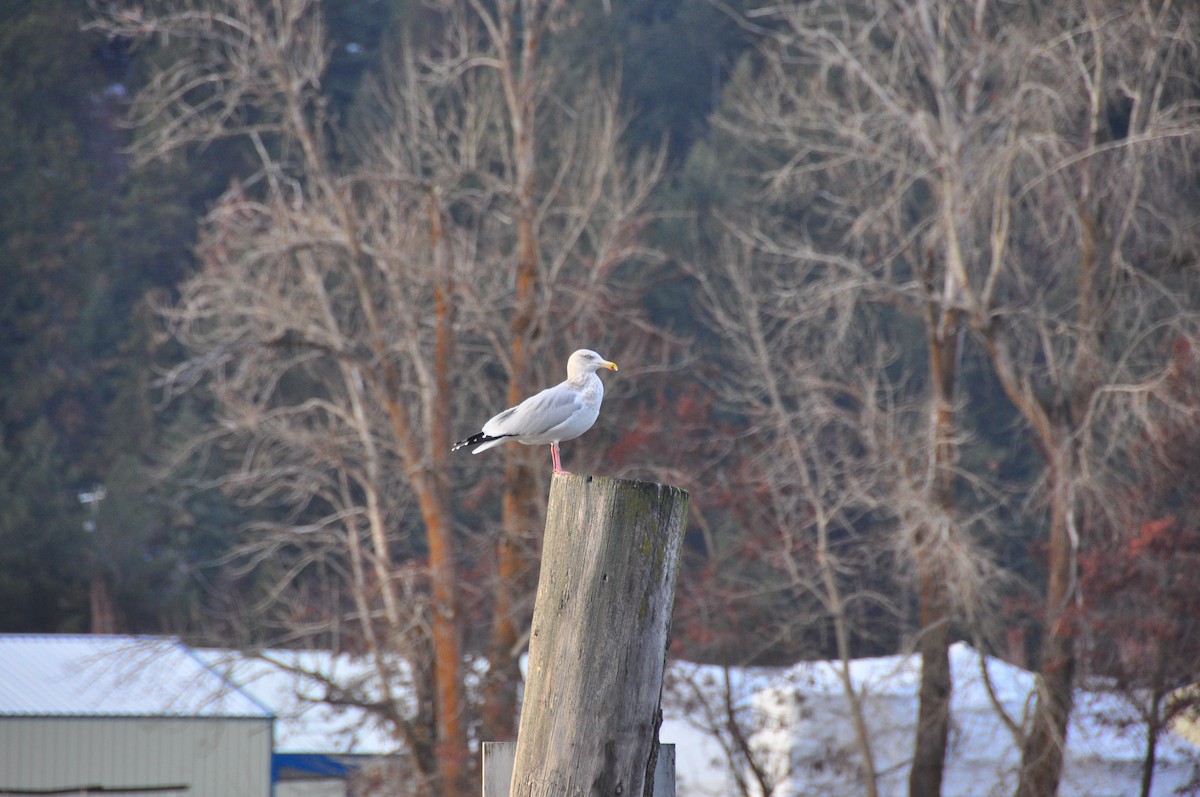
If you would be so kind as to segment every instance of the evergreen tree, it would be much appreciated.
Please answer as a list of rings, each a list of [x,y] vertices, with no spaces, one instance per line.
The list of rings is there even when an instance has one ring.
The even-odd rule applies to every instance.
[[[150,465],[169,416],[156,416],[151,393],[158,321],[149,310],[149,297],[168,292],[189,270],[198,214],[238,165],[227,150],[206,153],[200,169],[176,162],[133,171],[122,150],[127,138],[119,123],[135,64],[124,43],[84,30],[91,8],[82,0],[51,0],[6,5],[0,18],[0,176],[0,373],[0,445],[7,451],[0,464],[0,522],[7,540],[3,565],[15,580],[29,572],[29,585],[8,584],[7,593],[27,597],[0,601],[0,628],[29,630],[88,629],[89,601],[83,582],[107,572],[118,595],[118,615],[130,618],[129,631],[161,628],[162,596],[134,587],[133,573],[166,563],[144,547],[148,537],[172,516],[151,495]],[[107,492],[102,511],[123,521],[106,527],[105,558],[98,558],[94,538],[79,535],[83,516],[78,494],[111,480],[121,488]]]
[[[0,444],[0,608],[0,632],[86,631],[87,584],[85,578],[83,511],[75,496],[61,488],[72,472],[57,450],[57,439],[44,419],[36,424],[25,434],[21,451],[11,451]]]

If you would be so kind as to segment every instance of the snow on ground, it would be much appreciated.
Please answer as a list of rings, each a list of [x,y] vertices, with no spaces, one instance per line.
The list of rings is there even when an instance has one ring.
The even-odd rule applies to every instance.
[[[268,651],[259,658],[229,651],[190,649],[175,639],[134,637],[26,637],[5,636],[0,647],[0,671],[21,672],[41,684],[6,693],[10,714],[35,710],[24,703],[37,699],[36,712],[175,713],[275,715],[277,752],[386,755],[400,750],[399,740],[367,710],[324,703],[331,683],[368,695],[377,694],[375,671],[364,660],[322,652]],[[779,786],[774,797],[861,794],[860,766],[851,714],[844,696],[839,665],[828,662],[801,663],[787,668],[723,668],[678,661],[669,664],[664,682],[661,741],[676,744],[678,797],[722,797],[739,794],[729,756],[738,743],[725,732],[730,709],[748,731],[745,740],[769,781]],[[1034,675],[959,644],[950,649],[954,689],[944,793],[956,797],[987,797],[1012,794],[1020,758],[1015,740],[988,694],[983,666],[997,702],[1019,725],[1031,703]],[[1062,797],[1138,794],[1145,734],[1129,704],[1112,693],[1080,691],[1068,735]],[[917,713],[919,658],[894,656],[851,661],[848,675],[862,695],[882,795],[905,795]],[[1160,738],[1153,794],[1168,796],[1190,780],[1200,759],[1196,747],[1169,731]],[[755,780],[743,757],[735,770],[747,783]],[[392,683],[392,694],[409,694],[407,683]]]
[[[774,797],[862,794],[854,731],[837,663],[805,662],[786,668],[734,668],[726,674],[721,667],[671,661],[664,680],[662,742],[676,744],[677,797],[726,797],[740,793],[729,762],[730,741],[711,731],[725,722],[723,693],[727,687],[739,719],[752,730],[748,740],[778,788]],[[332,751],[375,754],[396,752],[399,743],[365,710],[324,705],[322,680],[299,674],[306,671],[337,681],[369,679],[373,672],[360,661],[319,652],[267,652],[261,659],[224,651],[197,651],[207,662],[277,713],[277,747],[284,752]],[[988,797],[1013,793],[1019,758],[1017,745],[989,696],[984,679],[984,663],[993,695],[1014,722],[1021,723],[1034,687],[1034,674],[993,658],[984,657],[964,643],[952,646],[952,723],[943,793],[957,797]],[[1079,692],[1071,725],[1061,797],[1121,797],[1138,793],[1145,734],[1136,723],[1128,724],[1132,709],[1114,694]],[[916,720],[920,665],[916,655],[858,659],[850,664],[850,678],[862,694],[882,795],[905,795]],[[1169,732],[1160,740],[1153,794],[1169,795],[1189,781],[1200,758],[1195,746]],[[740,771],[748,783],[755,780],[743,763]]]
[[[750,743],[780,795],[838,795],[862,793],[855,732],[837,664],[812,661],[777,670],[740,670],[730,674],[731,690],[741,718],[752,723]],[[983,665],[997,701],[1016,723],[1021,723],[1034,687],[1034,674],[982,655],[961,642],[950,649],[954,689],[951,706],[952,722],[943,793],[960,797],[988,797],[1013,793],[1020,754],[1013,736],[987,693]],[[1060,796],[1121,797],[1139,792],[1145,733],[1141,727],[1124,725],[1132,710],[1114,694],[1080,692],[1068,733],[1067,760]],[[679,797],[712,797],[738,793],[719,745],[697,727],[715,727],[720,714],[723,679],[722,668],[677,662],[670,665],[664,695],[664,724],[659,738],[677,744]],[[914,735],[920,667],[917,655],[853,660],[848,675],[863,695],[864,711],[882,795],[905,795]],[[1159,744],[1153,794],[1170,795],[1189,781],[1199,760],[1197,750],[1176,734],[1165,733]]]
[[[353,706],[336,706],[323,701],[327,693],[326,681],[371,694],[374,671],[362,659],[320,651],[265,651],[258,657],[227,650],[197,649],[196,654],[210,667],[270,708],[275,715],[275,750],[281,753],[333,753],[367,755],[385,755],[397,752],[400,744],[385,725],[367,710]]]

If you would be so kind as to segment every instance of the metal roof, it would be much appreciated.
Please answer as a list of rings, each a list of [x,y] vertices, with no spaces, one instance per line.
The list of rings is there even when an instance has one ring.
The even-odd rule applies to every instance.
[[[153,716],[223,718],[273,718],[273,713],[246,692],[203,663],[188,647],[175,638],[89,635],[0,635],[0,716],[104,717],[127,716]]]

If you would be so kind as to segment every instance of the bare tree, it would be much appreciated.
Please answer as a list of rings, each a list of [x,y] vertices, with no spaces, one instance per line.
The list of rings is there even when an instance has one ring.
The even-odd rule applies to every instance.
[[[648,255],[635,232],[644,223],[640,215],[662,169],[662,156],[628,158],[618,145],[624,127],[618,113],[616,89],[593,80],[564,90],[554,62],[546,52],[554,34],[574,24],[579,11],[561,0],[503,0],[496,4],[443,2],[444,11],[465,21],[461,29],[473,32],[459,39],[448,69],[477,71],[493,90],[493,157],[501,167],[487,174],[489,191],[502,202],[493,217],[506,225],[493,230],[480,272],[499,278],[464,285],[488,354],[503,364],[508,379],[505,396],[490,398],[492,408],[514,405],[543,385],[560,379],[564,355],[581,344],[604,348],[600,319],[617,312],[621,301],[610,281],[614,268],[634,257]],[[511,445],[503,450],[502,531],[495,539],[496,578],[492,598],[489,659],[482,732],[488,739],[515,735],[518,662],[530,613],[546,490],[542,451]],[[626,325],[637,320],[626,310],[619,313]]]
[[[772,761],[753,745],[752,736],[768,725],[767,719],[753,705],[755,693],[771,685],[768,679],[758,678],[747,668],[735,669],[729,665],[700,665],[676,661],[666,672],[664,680],[664,703],[671,711],[679,713],[681,719],[716,743],[724,765],[740,797],[771,797],[783,778],[790,773],[772,765]]]
[[[1194,711],[1198,695],[1181,685],[1193,684],[1200,673],[1200,638],[1194,633],[1197,623],[1197,579],[1200,575],[1200,525],[1197,521],[1200,463],[1200,370],[1195,339],[1180,338],[1170,343],[1169,358],[1157,379],[1134,397],[1137,415],[1143,419],[1135,445],[1127,454],[1123,474],[1127,480],[1099,522],[1105,528],[1080,556],[1080,590],[1083,595],[1082,634],[1105,638],[1105,644],[1092,644],[1085,652],[1085,664],[1096,678],[1089,688],[1116,693],[1129,708],[1125,717],[1105,717],[1113,725],[1142,725],[1146,741],[1140,795],[1151,795],[1159,744],[1175,716]]]
[[[359,700],[393,724],[414,758],[420,793],[455,795],[471,792],[467,729],[476,709],[465,663],[466,609],[459,574],[465,545],[450,499],[452,425],[465,399],[477,420],[487,376],[470,355],[482,353],[524,377],[531,340],[545,351],[572,348],[571,335],[593,331],[610,271],[635,252],[640,209],[658,170],[656,160],[624,159],[613,91],[593,82],[555,105],[556,141],[536,151],[515,111],[549,113],[541,102],[506,83],[505,67],[522,26],[542,25],[527,35],[552,33],[546,10],[502,3],[503,19],[481,5],[441,7],[436,37],[421,48],[403,40],[372,87],[373,115],[359,117],[353,131],[338,135],[320,86],[328,54],[318,3],[308,0],[189,0],[157,8],[115,10],[98,24],[113,35],[160,41],[165,62],[133,104],[141,158],[163,157],[222,138],[241,140],[257,157],[257,171],[229,189],[206,219],[199,250],[202,267],[164,314],[187,357],[162,380],[169,396],[197,390],[212,401],[216,417],[178,452],[179,459],[205,460],[213,487],[223,489],[251,513],[238,563],[247,571],[266,565],[273,579],[262,606],[282,627],[277,644],[336,638],[374,663],[377,678],[366,692],[330,689],[334,702]],[[509,623],[518,621],[522,586],[500,568],[496,611]],[[509,678],[518,652],[515,636],[489,667]],[[554,237],[555,244],[527,261],[532,236]],[[548,78],[531,67],[525,78],[544,96]],[[512,686],[499,711],[514,714]],[[530,486],[524,496],[536,516],[538,503]]]
[[[917,644],[923,659],[920,709],[911,787],[913,794],[938,794],[949,726],[950,673],[948,655],[954,611],[979,593],[988,562],[962,531],[955,504],[963,477],[956,467],[956,450],[960,435],[957,417],[964,316],[953,302],[955,275],[944,267],[938,244],[914,218],[912,171],[920,169],[907,142],[878,138],[876,118],[853,88],[854,72],[840,72],[832,62],[843,48],[871,43],[872,30],[855,27],[886,24],[887,14],[873,15],[868,7],[816,4],[780,10],[773,26],[758,29],[764,38],[760,60],[750,68],[716,124],[747,152],[745,166],[757,195],[757,229],[744,233],[766,262],[782,261],[790,266],[773,286],[761,278],[762,261],[752,268],[760,297],[784,290],[809,294],[789,309],[788,325],[834,326],[842,330],[875,326],[874,335],[841,349],[820,341],[815,331],[799,343],[806,366],[788,374],[787,389],[843,407],[851,393],[864,415],[844,423],[871,455],[855,458],[855,504],[874,507],[873,523],[897,523],[899,550],[915,564],[920,610]],[[888,347],[887,340],[920,336],[924,326],[926,378],[913,375],[920,359]],[[894,53],[904,53],[915,44],[904,33],[887,30]],[[767,345],[773,358],[794,362],[802,358],[779,347],[782,335]],[[881,50],[864,69],[885,70],[887,54]],[[890,370],[908,374],[903,386],[884,375]],[[794,479],[802,472],[794,467],[781,476]],[[861,746],[867,750],[869,734],[861,728]],[[811,429],[798,434],[812,446]],[[888,434],[867,433],[872,424]],[[913,400],[928,409],[915,412]],[[828,581],[823,590],[837,597]],[[826,534],[817,523],[818,541]]]
[[[769,256],[830,265],[877,302],[923,320],[930,372],[925,521],[911,527],[921,603],[922,701],[910,787],[912,795],[939,793],[950,687],[946,656],[955,567],[969,562],[953,555],[965,540],[952,503],[964,473],[955,458],[962,437],[955,396],[968,329],[1046,461],[1037,497],[1047,510],[1028,514],[1047,534],[1047,573],[1037,699],[1024,736],[1019,795],[1053,795],[1059,779],[1077,657],[1068,612],[1078,598],[1076,558],[1108,490],[1119,481],[1122,460],[1140,420],[1129,397],[1144,390],[1163,360],[1162,342],[1193,331],[1198,317],[1194,291],[1183,286],[1197,252],[1190,171],[1200,130],[1196,101],[1196,22],[1194,9],[1167,2],[1053,5],[937,2],[818,2],[775,7],[755,20],[763,46],[721,120],[725,130],[746,148],[745,167],[759,179],[758,246]]]
[[[794,592],[793,613],[781,622],[796,628],[808,625],[831,633],[839,677],[853,726],[858,773],[868,796],[880,793],[869,719],[858,687],[849,675],[856,644],[871,639],[871,620],[900,615],[893,593],[886,588],[897,529],[913,492],[913,437],[919,416],[889,380],[888,371],[897,354],[863,303],[864,295],[848,289],[828,262],[799,261],[762,252],[762,232],[747,224],[730,228],[723,248],[696,273],[710,323],[726,343],[722,356],[737,377],[714,386],[723,407],[745,419],[753,449],[743,469],[744,492],[761,497],[741,512],[747,527],[759,527],[757,548],[780,576],[776,588]],[[770,771],[746,749],[738,751],[756,775]],[[768,780],[758,776],[759,787],[768,791]],[[812,603],[803,615],[797,607]]]

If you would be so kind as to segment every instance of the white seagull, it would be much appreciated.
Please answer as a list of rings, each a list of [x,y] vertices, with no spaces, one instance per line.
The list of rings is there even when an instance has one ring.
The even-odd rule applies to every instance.
[[[510,440],[526,445],[550,444],[554,474],[571,475],[561,467],[558,443],[577,438],[592,427],[598,416],[603,396],[603,383],[595,372],[602,367],[617,372],[618,366],[592,350],[581,349],[574,352],[567,361],[567,381],[546,389],[493,417],[483,425],[482,431],[454,444],[452,450],[479,444],[474,450],[475,454]]]

